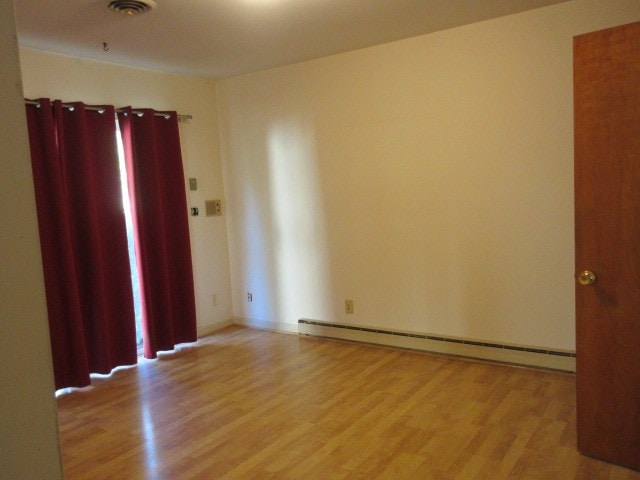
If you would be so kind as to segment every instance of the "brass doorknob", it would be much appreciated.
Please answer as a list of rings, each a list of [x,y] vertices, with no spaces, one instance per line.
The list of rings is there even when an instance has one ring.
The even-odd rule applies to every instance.
[[[578,280],[580,284],[585,286],[587,285],[591,285],[595,283],[597,278],[595,274],[591,271],[585,270],[578,275]]]

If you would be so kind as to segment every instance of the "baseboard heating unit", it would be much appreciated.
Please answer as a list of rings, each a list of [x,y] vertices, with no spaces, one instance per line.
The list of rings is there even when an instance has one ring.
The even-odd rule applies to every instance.
[[[298,333],[304,335],[339,339],[442,354],[542,368],[571,372],[575,372],[576,364],[575,352],[564,350],[553,350],[509,344],[501,344],[451,337],[446,337],[365,327],[339,323],[330,323],[306,319],[298,319]]]

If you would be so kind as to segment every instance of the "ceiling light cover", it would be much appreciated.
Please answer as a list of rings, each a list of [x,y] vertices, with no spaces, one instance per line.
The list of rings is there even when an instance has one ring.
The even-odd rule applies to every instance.
[[[152,0],[113,0],[109,2],[108,7],[113,10],[131,15],[145,13],[156,8],[157,6],[156,2]]]

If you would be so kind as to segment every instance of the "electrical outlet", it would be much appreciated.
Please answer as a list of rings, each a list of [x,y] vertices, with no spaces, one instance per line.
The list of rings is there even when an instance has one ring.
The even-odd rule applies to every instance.
[[[248,292],[247,294],[247,298],[248,302],[252,302],[253,301],[253,297],[252,293]]]
[[[354,307],[353,300],[351,300],[347,299],[346,301],[345,299],[345,313],[348,314],[353,314],[354,312]]]

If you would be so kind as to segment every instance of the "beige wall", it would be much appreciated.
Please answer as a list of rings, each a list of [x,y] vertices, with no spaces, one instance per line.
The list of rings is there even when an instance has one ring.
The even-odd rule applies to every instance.
[[[189,206],[200,207],[200,217],[189,217],[199,331],[203,333],[232,318],[228,248],[225,217],[205,217],[204,202],[209,199],[224,199],[224,194],[219,153],[216,102],[213,80],[174,75],[86,60],[26,49],[21,49],[21,61],[25,94],[29,98],[46,97],[72,101],[82,101],[92,104],[112,104],[118,106],[150,107],[160,110],[175,110],[179,113],[193,115],[193,119],[180,125],[181,144],[186,178],[195,177],[198,181],[198,190],[193,193],[187,189]],[[213,294],[217,295],[217,305],[213,306]]]
[[[572,36],[640,19],[640,3],[635,0],[580,0],[358,51],[217,82],[222,155],[228,203],[229,238],[235,315],[245,323],[294,330],[297,319],[305,318],[556,348],[574,349],[572,81]],[[345,298],[354,299],[355,315],[344,315]]]
[[[581,0],[340,55],[217,82],[124,67],[30,50],[21,50],[25,96],[171,109],[195,115],[181,130],[186,177],[198,177],[200,190],[189,194],[189,204],[203,208],[205,199],[226,198],[225,218],[190,217],[199,326],[203,332],[230,319],[293,331],[298,317],[514,343],[570,349],[574,348],[571,36],[640,19],[640,4],[635,0]],[[355,315],[344,315],[344,298],[354,299]]]
[[[0,119],[0,372],[0,478],[16,480],[48,479],[54,480],[63,478],[58,444],[53,376],[39,241],[37,229],[35,204],[20,75],[12,1],[0,0],[0,104],[3,110]]]

